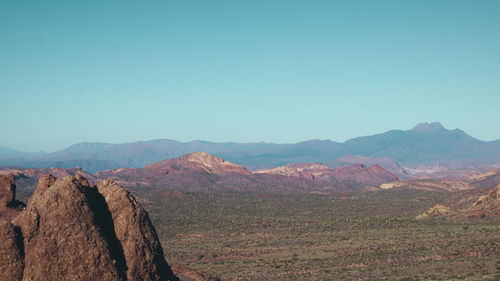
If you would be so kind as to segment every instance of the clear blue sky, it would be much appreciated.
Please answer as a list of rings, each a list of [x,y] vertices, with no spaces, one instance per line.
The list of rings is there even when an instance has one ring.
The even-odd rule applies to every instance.
[[[500,1],[443,1],[437,0],[421,1],[269,1],[39,1],[1,0],[0,5],[0,145],[30,151],[53,151],[81,141],[120,142],[165,138],[181,140],[295,142],[316,138],[343,141],[352,137],[377,133],[392,129],[408,129],[422,121],[439,121],[449,129],[460,128],[482,140],[500,139]]]

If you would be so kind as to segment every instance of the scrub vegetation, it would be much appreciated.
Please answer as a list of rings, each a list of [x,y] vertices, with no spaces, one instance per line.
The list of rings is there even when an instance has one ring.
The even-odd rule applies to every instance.
[[[172,193],[161,199],[152,197],[148,199],[147,207],[166,251],[166,257],[170,264],[181,264],[207,272],[224,280],[465,280],[498,280],[500,276],[500,226],[497,222],[482,220],[470,220],[458,217],[441,217],[417,221],[415,217],[431,207],[449,198],[450,193],[415,190],[392,190],[378,192],[340,193],[327,195],[311,194],[246,193]]]

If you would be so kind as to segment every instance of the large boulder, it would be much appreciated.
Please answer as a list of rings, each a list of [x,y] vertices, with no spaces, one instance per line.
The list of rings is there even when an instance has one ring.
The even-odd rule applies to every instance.
[[[115,233],[117,238],[122,246],[127,268],[126,272],[127,280],[135,281],[144,280],[144,281],[163,280],[174,280],[176,279],[169,266],[165,260],[163,250],[159,241],[158,236],[150,220],[148,214],[129,192],[111,180],[106,180],[97,184],[98,190],[104,198],[112,218]]]

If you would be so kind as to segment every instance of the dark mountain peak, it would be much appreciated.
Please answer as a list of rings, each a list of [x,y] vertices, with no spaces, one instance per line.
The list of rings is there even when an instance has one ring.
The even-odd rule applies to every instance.
[[[414,127],[411,131],[418,132],[433,132],[442,131],[446,130],[442,124],[438,122],[432,122],[430,123],[426,122],[422,122],[424,123],[420,123]]]

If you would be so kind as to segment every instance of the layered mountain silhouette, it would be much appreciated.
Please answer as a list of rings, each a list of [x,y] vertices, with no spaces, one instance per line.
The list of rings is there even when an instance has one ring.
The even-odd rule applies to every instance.
[[[96,143],[80,143],[58,152],[32,154],[3,149],[4,153],[0,153],[0,167],[14,166],[40,168],[54,167],[69,168],[79,167],[92,173],[109,169],[124,167],[133,167],[137,168],[169,158],[175,158],[187,153],[202,151],[209,153],[254,170],[282,166],[290,163],[319,162],[334,167],[346,164],[344,160],[355,159],[366,165],[379,164],[397,174],[404,174],[404,167],[416,168],[422,165],[433,165],[437,163],[445,167],[456,168],[491,165],[500,161],[500,141],[482,141],[474,138],[459,129],[449,130],[438,123],[422,123],[410,130],[394,130],[371,136],[354,138],[342,143],[325,140],[313,140],[292,144],[256,143],[217,143],[201,141],[183,142],[166,139],[120,144]]]

